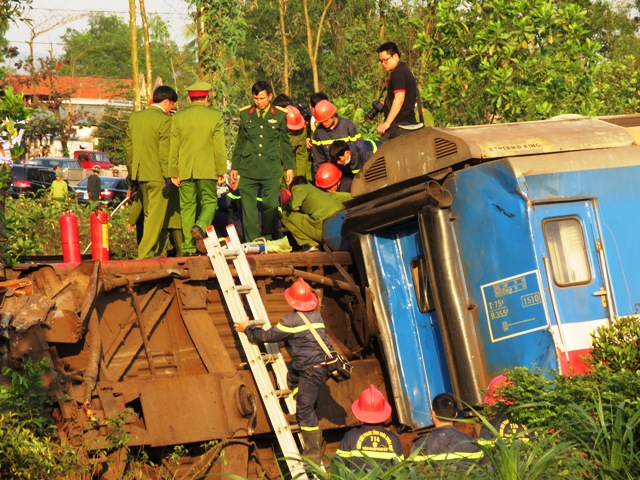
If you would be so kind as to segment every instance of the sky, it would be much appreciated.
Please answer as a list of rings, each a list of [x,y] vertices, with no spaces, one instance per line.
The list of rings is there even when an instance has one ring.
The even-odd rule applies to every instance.
[[[27,15],[33,22],[36,31],[49,30],[37,36],[34,45],[34,56],[38,58],[47,56],[52,48],[55,55],[60,55],[62,51],[62,44],[60,38],[69,27],[78,30],[85,30],[87,23],[86,16],[93,12],[115,13],[128,22],[129,16],[129,0],[33,0],[31,10]],[[171,34],[178,45],[183,45],[187,41],[182,34],[185,26],[191,22],[187,10],[187,3],[183,0],[145,0],[145,7],[147,14],[156,13],[168,24]],[[29,27],[23,23],[19,23],[11,25],[6,37],[11,45],[17,46],[20,52],[20,57],[25,59],[29,50],[27,43],[30,33]],[[141,25],[139,17],[137,23]]]

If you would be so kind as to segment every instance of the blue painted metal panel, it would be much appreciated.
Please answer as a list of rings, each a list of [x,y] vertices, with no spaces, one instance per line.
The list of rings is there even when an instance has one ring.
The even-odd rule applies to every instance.
[[[431,415],[431,399],[437,394],[451,390],[450,379],[437,320],[434,312],[424,313],[419,312],[411,275],[410,264],[413,259],[424,254],[416,221],[403,225],[385,229],[374,234],[376,260],[382,272],[383,290],[387,292],[387,302],[393,314],[389,326],[395,347],[395,354],[400,370],[402,394],[412,406],[412,422],[418,427],[432,426]]]
[[[553,338],[548,329],[548,312],[544,303],[538,303],[543,289],[533,244],[526,199],[519,193],[517,181],[508,162],[496,161],[458,172],[444,184],[454,197],[451,209],[461,261],[471,303],[478,307],[477,331],[484,349],[484,367],[488,377],[501,373],[504,368],[536,365],[544,369],[559,368]],[[500,298],[508,308],[503,311],[497,302],[496,286],[503,289],[516,288],[513,292]],[[516,328],[524,320],[530,320],[531,328]],[[535,300],[533,307],[526,307],[527,300]],[[501,316],[497,324],[495,316]]]
[[[598,217],[594,219],[598,224],[613,292],[614,300],[618,315],[633,314],[640,299],[640,250],[637,245],[640,234],[638,187],[640,176],[640,166],[627,166],[623,168],[614,168],[568,172],[528,176],[519,181],[525,186],[528,195],[533,201],[545,200],[552,198],[597,198]]]
[[[351,243],[346,239],[342,237],[341,232],[342,225],[346,214],[346,210],[342,210],[325,219],[323,223],[323,238],[333,251],[352,251]]]

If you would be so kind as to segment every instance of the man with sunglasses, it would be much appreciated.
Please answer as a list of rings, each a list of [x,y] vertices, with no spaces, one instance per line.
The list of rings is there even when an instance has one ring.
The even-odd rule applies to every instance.
[[[384,104],[385,121],[377,127],[377,132],[382,135],[382,142],[409,132],[412,129],[404,129],[400,126],[416,125],[415,108],[417,96],[417,86],[415,78],[406,63],[401,61],[399,52],[396,44],[392,42],[385,42],[377,48],[379,62],[384,70],[390,73],[386,83],[387,92]]]

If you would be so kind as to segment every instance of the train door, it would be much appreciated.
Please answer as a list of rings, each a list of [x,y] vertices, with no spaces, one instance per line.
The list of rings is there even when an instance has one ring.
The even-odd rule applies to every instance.
[[[431,414],[431,399],[437,394],[452,390],[438,323],[430,298],[427,276],[427,265],[416,221],[384,229],[364,236],[362,244],[369,285],[373,293],[380,340],[382,344],[391,379],[398,416],[402,423],[419,427],[432,425]]]
[[[591,345],[591,333],[596,327],[606,324],[614,314],[614,308],[599,228],[595,202],[590,200],[542,204],[534,206],[534,235],[536,239],[536,247],[542,260],[541,271],[547,286],[546,293],[551,318],[556,318],[551,328],[558,354],[560,371],[564,373],[579,373],[586,368],[581,358],[587,353]]]

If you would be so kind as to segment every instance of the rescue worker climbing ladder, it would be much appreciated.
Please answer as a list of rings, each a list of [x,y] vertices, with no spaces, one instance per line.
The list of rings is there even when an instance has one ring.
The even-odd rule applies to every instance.
[[[251,271],[234,226],[230,224],[227,228],[229,240],[227,248],[223,248],[211,226],[207,228],[207,237],[204,242],[209,258],[213,266],[225,300],[235,325],[249,322],[253,325],[260,325],[265,329],[269,329],[271,325]],[[265,344],[267,356],[263,356],[258,346],[249,342],[247,335],[239,334],[241,343],[257,385],[266,411],[292,476],[301,479],[307,479],[303,462],[299,461],[300,454],[290,426],[282,409],[279,398],[285,395],[285,403],[290,413],[295,413],[295,405],[287,386],[287,368],[277,344]],[[232,259],[240,284],[236,284],[227,259]],[[275,375],[278,387],[274,387],[267,366],[267,360]],[[246,311],[241,294],[245,295],[251,310],[251,315]]]

